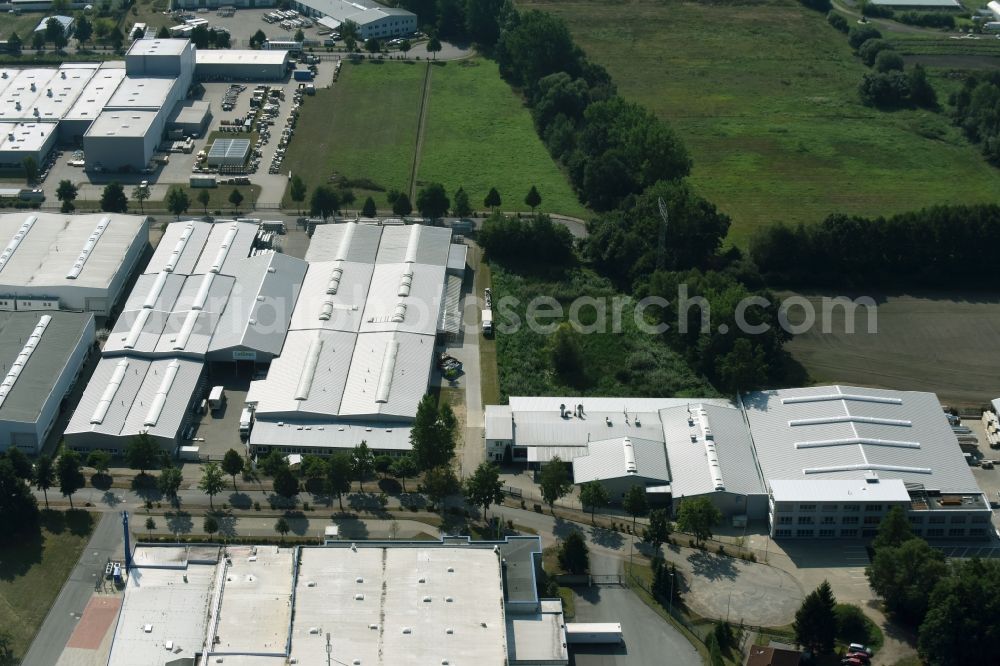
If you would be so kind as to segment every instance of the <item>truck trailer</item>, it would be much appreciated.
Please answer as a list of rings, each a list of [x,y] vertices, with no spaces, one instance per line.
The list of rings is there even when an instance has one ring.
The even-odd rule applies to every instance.
[[[568,644],[620,644],[625,643],[620,623],[566,623],[566,635]]]

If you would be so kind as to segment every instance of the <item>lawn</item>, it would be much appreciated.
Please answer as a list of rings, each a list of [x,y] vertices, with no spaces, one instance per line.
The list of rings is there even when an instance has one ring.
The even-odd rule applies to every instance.
[[[417,183],[442,182],[451,197],[460,186],[468,192],[473,208],[479,208],[490,187],[498,187],[507,210],[528,210],[522,201],[532,185],[537,186],[543,198],[542,210],[583,217],[586,213],[564,176],[537,137],[528,111],[499,75],[495,63],[479,59],[438,64],[389,62],[345,64],[337,83],[330,89],[318,89],[315,97],[306,99],[286,162],[302,176],[310,190],[336,174],[353,181],[368,180],[371,184],[353,187],[360,206],[364,196],[372,195],[380,208],[389,208],[384,193],[371,187],[409,191],[416,146],[424,78],[430,69],[430,89],[424,138],[418,166]],[[284,206],[293,206],[286,194]]]
[[[855,90],[866,68],[852,55],[845,36],[828,26],[822,14],[804,8],[794,0],[725,4],[633,0],[626,6],[601,0],[520,0],[521,7],[545,9],[564,18],[587,55],[610,70],[621,94],[650,108],[672,124],[688,146],[695,164],[691,179],[701,193],[734,218],[729,241],[744,246],[755,228],[776,221],[813,223],[836,211],[866,215],[889,214],[935,204],[993,201],[1000,182],[1000,171],[986,164],[976,147],[970,146],[944,115],[910,109],[886,114],[860,105]]]
[[[531,117],[521,100],[501,78],[494,62],[479,58],[438,64],[432,68],[428,119],[417,181],[443,183],[450,194],[462,186],[469,195],[473,208],[481,208],[483,200],[491,187],[496,187],[502,197],[504,210],[529,210],[523,200],[532,185],[536,185],[543,199],[541,210],[584,218],[588,213],[579,202],[568,181],[537,136]]]
[[[44,511],[42,515],[44,528],[39,539],[0,549],[0,627],[12,633],[15,656],[23,656],[51,606],[86,545],[94,525],[95,515],[78,510],[71,512]]]
[[[315,97],[307,97],[297,124],[295,137],[286,154],[286,164],[304,179],[310,191],[336,174],[352,179],[368,179],[386,189],[408,190],[416,139],[422,88],[427,66],[423,64],[371,63],[355,64],[345,63],[337,83],[331,88],[318,88]],[[383,193],[375,193],[377,204],[387,206]],[[370,192],[362,188],[354,188],[360,198]],[[286,194],[284,206],[295,207]]]
[[[27,12],[14,15],[4,12],[4,16],[2,21],[0,21],[0,39],[7,40],[12,34],[17,33],[26,49],[30,45],[34,30],[40,21],[44,19],[49,13],[43,12]]]

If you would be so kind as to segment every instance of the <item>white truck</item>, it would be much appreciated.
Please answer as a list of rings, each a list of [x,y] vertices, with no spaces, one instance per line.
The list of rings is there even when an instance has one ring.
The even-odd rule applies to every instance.
[[[239,428],[240,435],[245,438],[249,437],[250,431],[253,421],[253,413],[250,408],[245,407],[241,413]]]
[[[208,402],[209,410],[216,411],[220,409],[225,405],[226,398],[223,386],[214,386],[211,390],[209,395]]]
[[[482,310],[482,331],[485,336],[490,336],[493,332],[493,320],[492,311],[488,309]]]
[[[625,642],[620,623],[566,623],[566,638],[568,644],[621,644]]]

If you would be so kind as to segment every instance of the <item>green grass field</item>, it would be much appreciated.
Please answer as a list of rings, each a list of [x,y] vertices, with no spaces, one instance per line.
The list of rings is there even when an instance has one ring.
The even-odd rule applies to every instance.
[[[523,200],[532,185],[536,185],[543,198],[541,210],[586,218],[587,212],[579,202],[568,181],[537,136],[530,114],[500,75],[495,63],[484,59],[472,59],[433,66],[432,71],[428,119],[417,182],[442,182],[450,194],[460,186],[464,187],[474,208],[482,208],[482,202],[491,187],[496,187],[501,194],[504,210],[529,210]]]
[[[43,512],[43,528],[40,539],[28,540],[15,546],[0,547],[0,627],[12,634],[14,654],[22,657],[86,545],[94,524],[94,515],[79,510],[67,513],[52,511]]]
[[[600,0],[520,0],[520,7],[544,9],[565,18],[578,42],[593,60],[608,68],[624,97],[644,104],[672,124],[688,146],[695,164],[691,180],[701,193],[734,218],[730,241],[742,246],[756,227],[776,221],[813,223],[836,211],[868,215],[889,214],[934,204],[994,201],[1000,184],[1000,171],[986,164],[975,147],[970,146],[944,115],[912,110],[884,113],[860,105],[855,88],[866,69],[852,54],[844,36],[827,25],[824,15],[804,8],[793,0],[769,0],[739,4],[696,3],[656,0],[632,0],[626,5]]]
[[[542,210],[576,216],[586,215],[565,177],[537,137],[528,111],[500,77],[493,62],[478,59],[433,65],[425,131],[416,183],[442,182],[450,196],[461,186],[468,192],[473,208],[479,208],[490,187],[498,187],[507,210],[528,210],[522,202],[532,184],[537,186],[543,198]],[[337,174],[353,179],[368,179],[387,189],[408,190],[417,141],[420,107],[427,64],[381,63],[345,64],[338,82],[330,89],[320,89],[314,98],[307,98],[286,160],[305,180],[310,190]],[[355,188],[359,207],[365,195],[372,194],[380,208],[389,208],[383,193]],[[286,194],[285,206],[292,205]]]

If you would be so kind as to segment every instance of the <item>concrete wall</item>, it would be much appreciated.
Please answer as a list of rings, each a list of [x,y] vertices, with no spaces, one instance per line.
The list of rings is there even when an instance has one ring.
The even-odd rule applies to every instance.
[[[37,150],[0,150],[0,166],[11,166],[20,167],[26,157],[32,157],[40,167],[55,144],[59,132],[56,130],[51,132],[41,147]]]
[[[389,16],[369,23],[359,27],[359,34],[363,40],[373,37],[380,39],[384,39],[412,33],[417,30],[417,22],[415,14],[408,16]]]
[[[204,81],[219,80],[268,81],[283,80],[288,72],[285,64],[273,64],[235,63],[233,64],[200,64],[197,68],[197,78]]]
[[[161,131],[157,132],[153,129],[145,136],[126,137],[86,135],[83,139],[83,148],[85,152],[88,167],[99,165],[106,170],[113,171],[127,167],[137,170],[141,170],[149,163],[162,136],[162,124]]]

